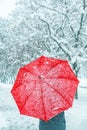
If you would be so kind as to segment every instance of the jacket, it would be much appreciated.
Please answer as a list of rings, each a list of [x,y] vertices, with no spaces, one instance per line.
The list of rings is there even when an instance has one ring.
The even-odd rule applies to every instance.
[[[48,121],[46,122],[42,120],[39,121],[39,130],[66,130],[66,125],[64,112],[63,112],[59,114],[54,117]]]

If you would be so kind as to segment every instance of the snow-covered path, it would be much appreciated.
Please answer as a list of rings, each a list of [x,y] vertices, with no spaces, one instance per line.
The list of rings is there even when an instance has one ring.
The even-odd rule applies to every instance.
[[[79,87],[78,91],[79,95],[79,99],[78,100],[74,100],[73,107],[67,111],[66,112],[67,127],[67,130],[86,130],[87,128],[87,88]]]
[[[10,85],[0,84],[0,130],[38,130],[38,128],[39,120],[35,118],[21,115],[20,114],[16,105],[11,95],[10,91],[12,86]],[[80,86],[78,90],[79,94],[79,100],[74,100],[73,107],[66,111],[65,114],[66,118],[67,128],[66,130],[86,130],[87,128],[87,88],[81,87]]]

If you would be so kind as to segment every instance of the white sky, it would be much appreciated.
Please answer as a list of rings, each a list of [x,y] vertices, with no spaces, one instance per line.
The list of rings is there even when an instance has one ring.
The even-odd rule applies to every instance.
[[[7,16],[8,18],[8,14],[15,8],[15,0],[0,0],[0,17],[6,18]]]

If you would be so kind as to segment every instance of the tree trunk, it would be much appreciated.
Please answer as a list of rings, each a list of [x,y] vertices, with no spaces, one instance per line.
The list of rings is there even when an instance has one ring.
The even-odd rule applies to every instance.
[[[77,63],[77,59],[73,64],[72,67],[73,65],[73,70],[74,70],[77,77],[78,77],[78,75],[80,67],[78,67]],[[78,99],[78,88],[76,91],[75,98]]]

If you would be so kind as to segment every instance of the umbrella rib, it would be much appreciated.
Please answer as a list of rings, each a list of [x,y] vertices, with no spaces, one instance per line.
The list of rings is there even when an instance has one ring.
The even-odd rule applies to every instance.
[[[22,86],[24,84],[22,84],[20,85],[15,88],[14,89],[14,90]],[[29,83],[33,81],[38,81],[36,80],[35,80],[31,79],[33,80],[29,79],[31,80]]]
[[[21,68],[21,70],[25,71],[36,77],[37,77],[39,76],[35,75],[28,70],[24,68]]]
[[[21,110],[20,111],[24,110],[23,109],[23,106],[25,106],[26,103],[29,98],[32,94],[34,92],[31,92],[30,95],[27,96],[26,94],[26,99],[24,103],[22,106]],[[35,87],[34,90],[36,87],[35,85]]]
[[[66,99],[65,98],[59,91],[52,87],[52,85],[50,85],[50,84],[45,81],[43,81],[47,84],[48,84],[48,86],[52,88],[52,90],[53,88],[55,92],[60,95],[63,99],[64,100],[71,106],[70,102]]]
[[[42,98],[43,110],[45,114],[44,115],[45,120],[46,118],[46,113],[44,104],[43,99],[44,99],[43,96],[43,91],[41,86],[41,92]]]
[[[24,105],[23,103],[21,110],[20,108],[20,113],[21,113],[23,109],[23,105],[24,107],[28,99],[31,94],[28,96],[27,95],[24,103]]]
[[[79,82],[78,81],[77,79],[70,79],[69,77],[65,78],[67,77],[50,77],[45,79],[58,79],[56,80],[61,79],[73,81],[77,82],[75,81]]]
[[[56,67],[60,65],[61,63],[60,61],[59,63],[58,63],[51,68],[47,73],[46,75]],[[66,63],[67,62],[63,60],[62,63],[62,64]]]
[[[43,110],[45,114],[44,114],[44,117],[46,119],[46,111],[45,111],[44,103],[43,100],[44,98],[43,98],[43,91],[41,86],[41,95],[42,95],[41,101],[42,100],[42,104],[43,104]],[[29,98],[29,96],[31,96],[32,95],[32,93],[29,96],[26,97],[26,99],[23,105],[22,105],[22,107],[20,111],[22,112],[23,109],[23,106],[25,106],[26,103]],[[36,85],[35,85],[36,86]],[[36,88],[36,87],[35,88]]]

